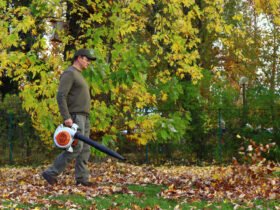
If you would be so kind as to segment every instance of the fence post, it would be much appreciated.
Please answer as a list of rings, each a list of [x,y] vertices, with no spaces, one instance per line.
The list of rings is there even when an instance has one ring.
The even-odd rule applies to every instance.
[[[13,123],[14,119],[12,118],[14,118],[13,113],[9,113],[8,115],[9,121],[8,135],[9,149],[9,160],[10,164],[13,164],[13,141],[12,143],[13,137]]]
[[[148,142],[146,145],[146,162],[148,165],[149,160],[148,157]]]
[[[219,108],[218,111],[218,137],[219,141],[218,141],[219,143],[218,144],[219,158],[220,164],[222,161],[222,119],[221,108]]]

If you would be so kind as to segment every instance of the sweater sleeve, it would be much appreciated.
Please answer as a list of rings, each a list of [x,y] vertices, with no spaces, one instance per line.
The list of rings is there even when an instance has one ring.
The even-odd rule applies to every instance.
[[[67,103],[67,98],[72,86],[74,82],[74,75],[72,71],[66,71],[61,75],[60,80],[60,82],[57,94],[57,101],[59,108],[60,113],[64,120],[71,118],[71,115],[70,115]]]

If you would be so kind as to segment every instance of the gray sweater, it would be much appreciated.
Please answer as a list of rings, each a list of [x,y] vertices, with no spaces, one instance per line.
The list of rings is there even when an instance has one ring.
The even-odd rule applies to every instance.
[[[60,80],[60,82],[58,91],[57,96],[57,100],[60,112],[64,120],[71,118],[71,113],[89,114],[90,110],[90,97],[89,88],[86,81],[85,80],[82,75],[81,72],[72,66],[71,66],[61,75]]]

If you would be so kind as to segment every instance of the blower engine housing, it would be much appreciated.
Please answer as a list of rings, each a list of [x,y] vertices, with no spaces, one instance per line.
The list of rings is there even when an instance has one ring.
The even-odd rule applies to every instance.
[[[54,134],[54,142],[57,147],[62,149],[66,149],[71,152],[73,150],[71,146],[74,140],[74,136],[76,133],[78,129],[78,125],[74,123],[71,128],[69,127],[67,127],[62,124],[58,126]]]

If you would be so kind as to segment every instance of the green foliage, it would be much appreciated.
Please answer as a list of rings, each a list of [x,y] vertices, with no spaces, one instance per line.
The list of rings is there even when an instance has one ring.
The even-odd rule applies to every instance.
[[[38,144],[38,135],[32,127],[32,123],[30,117],[26,111],[22,107],[22,102],[20,98],[16,95],[11,95],[7,94],[1,102],[0,105],[0,118],[1,122],[0,131],[1,132],[0,143],[1,147],[0,148],[1,154],[0,163],[8,163],[21,164],[30,163],[30,159],[36,154],[40,151],[45,150],[42,148],[40,148],[40,144]]]
[[[172,114],[167,118],[160,121],[158,127],[158,134],[157,139],[160,141],[165,142],[171,139],[176,142],[177,141],[178,142],[185,133],[187,128],[189,127],[190,118],[190,114],[188,113],[183,113],[183,114],[179,112],[175,112]],[[182,114],[183,116],[180,115]]]
[[[0,75],[10,78],[17,83],[24,109],[29,113],[34,127],[38,132],[44,144],[50,147],[52,143],[51,136],[56,126],[61,120],[55,98],[60,75],[69,64],[75,50],[82,47],[94,49],[97,59],[84,74],[90,86],[92,98],[91,123],[92,138],[103,139],[104,143],[109,139],[117,140],[120,132],[126,130],[128,134],[125,138],[143,145],[153,140],[165,142],[182,140],[191,143],[196,152],[214,147],[217,139],[217,112],[212,109],[227,109],[223,117],[230,131],[235,132],[240,124],[240,117],[237,113],[242,106],[239,96],[240,92],[239,79],[242,75],[250,78],[250,100],[258,110],[262,103],[272,104],[271,113],[268,117],[260,111],[248,111],[248,118],[253,126],[273,127],[275,131],[273,138],[277,139],[279,123],[276,116],[278,106],[277,77],[279,46],[279,4],[269,1],[264,4],[260,0],[248,1],[209,0],[193,1],[156,1],[152,0],[110,1],[90,0],[81,2],[76,0],[68,1],[53,0],[48,2],[40,0],[18,1],[0,0]],[[269,27],[261,27],[256,22],[264,17],[263,21]],[[50,40],[51,35],[56,35],[54,39]],[[260,81],[259,85],[256,78]]]

